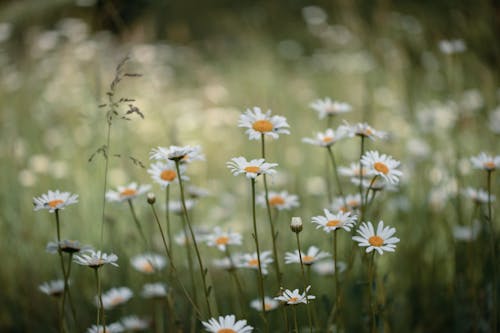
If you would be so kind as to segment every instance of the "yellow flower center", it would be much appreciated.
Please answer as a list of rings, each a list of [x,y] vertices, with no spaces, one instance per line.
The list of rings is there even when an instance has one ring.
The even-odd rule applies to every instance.
[[[120,192],[120,196],[124,197],[127,196],[132,196],[136,194],[138,192],[135,189],[128,188],[124,189],[124,190]]]
[[[369,237],[368,241],[372,246],[379,247],[383,245],[384,241],[382,238],[376,235]]]
[[[389,169],[387,165],[381,162],[375,162],[373,166],[375,170],[382,173],[386,175],[387,174],[389,173]]]
[[[492,161],[488,161],[484,163],[484,167],[487,169],[495,169],[495,163]]]
[[[326,136],[322,139],[323,143],[329,143],[333,141],[334,139],[335,138],[328,136]]]
[[[230,328],[223,328],[221,329],[220,329],[216,332],[219,333],[237,333],[236,331]]]
[[[111,305],[114,306],[122,303],[126,300],[121,296],[117,296],[113,298],[110,302]]]
[[[285,200],[282,196],[278,195],[277,195],[270,198],[269,201],[270,206],[277,206],[285,204]]]
[[[298,301],[298,297],[290,297],[288,302],[290,303],[294,303]]]
[[[370,128],[366,128],[368,129],[365,129],[364,133],[366,136],[370,136],[374,134],[373,133],[371,129]]]
[[[305,264],[312,263],[314,261],[314,257],[313,256],[305,255],[302,259]]]
[[[251,266],[255,267],[258,266],[259,262],[258,259],[251,259],[246,263],[250,266]]]
[[[222,237],[218,237],[215,241],[216,244],[219,245],[227,245],[229,241],[229,237],[225,236],[220,236]]]
[[[331,227],[335,227],[339,225],[340,224],[340,220],[329,220],[326,224],[326,226]]]
[[[345,206],[341,206],[339,209],[339,211],[344,213],[349,211],[349,208]]]
[[[141,266],[141,268],[144,272],[149,273],[150,273],[154,272],[154,268],[151,262],[147,261],[145,261]]]
[[[273,309],[273,306],[271,304],[267,303],[265,303],[264,308],[265,311],[269,311]]]
[[[272,131],[273,129],[273,124],[268,120],[258,120],[253,123],[252,127],[255,131],[263,133]]]
[[[63,203],[64,203],[64,201],[60,199],[54,199],[56,200],[52,200],[47,203],[49,207],[54,208]]]
[[[249,166],[244,168],[244,171],[248,173],[259,173],[260,171],[260,167],[256,166]]]
[[[160,178],[165,181],[171,182],[172,181],[176,178],[177,174],[175,171],[171,170],[163,170],[160,175]]]

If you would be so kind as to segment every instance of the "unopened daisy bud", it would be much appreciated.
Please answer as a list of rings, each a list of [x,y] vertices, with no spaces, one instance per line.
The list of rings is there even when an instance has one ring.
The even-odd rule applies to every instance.
[[[296,233],[300,233],[302,231],[303,227],[303,225],[301,217],[292,217],[290,227],[292,231]]]
[[[156,199],[155,194],[151,192],[147,194],[147,202],[152,205],[153,204],[155,203]]]

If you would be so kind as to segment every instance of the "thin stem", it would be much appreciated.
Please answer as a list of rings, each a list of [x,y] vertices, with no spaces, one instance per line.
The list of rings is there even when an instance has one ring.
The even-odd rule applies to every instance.
[[[66,272],[64,263],[63,254],[61,250],[60,244],[61,240],[60,233],[60,224],[59,209],[55,210],[56,225],[57,239],[58,253],[60,260],[61,269],[63,274],[64,284],[64,288],[60,306],[59,327],[60,332],[64,332],[65,310],[65,304],[66,294],[68,289],[67,284]]]
[[[363,214],[363,193],[362,186],[363,174],[363,170],[362,157],[364,153],[365,138],[362,134],[361,136],[361,145],[360,149],[359,168],[359,191],[361,203],[361,211]],[[363,217],[363,215],[361,215],[361,220]]]
[[[71,269],[72,263],[73,253],[69,253],[68,260],[68,268],[66,272],[65,278],[65,282],[68,286],[67,292],[69,301],[70,307],[75,325],[78,326],[77,320],[76,317],[76,311],[72,300],[71,293],[69,287],[69,278],[71,273]]]
[[[337,245],[338,241],[338,237],[337,233],[338,229],[333,230],[333,245],[334,267],[334,272],[335,286],[336,294],[335,303],[336,319],[340,317],[339,312],[340,314],[340,302],[341,298],[340,291],[339,277],[338,264],[338,247]]]
[[[498,307],[497,292],[497,263],[496,256],[495,239],[495,235],[493,223],[492,209],[491,196],[491,181],[492,171],[488,169],[487,174],[487,180],[488,202],[488,222],[490,230],[490,249],[492,257],[493,281],[492,286],[493,302],[492,307],[491,324],[492,332],[497,333],[497,311]]]
[[[99,273],[99,268],[94,268],[96,280],[97,292],[99,303],[99,305],[97,311],[97,315],[96,326],[98,327],[102,324],[103,329],[105,330],[105,324],[104,311],[102,298],[102,294],[101,283]]]
[[[376,330],[376,316],[375,301],[376,297],[373,295],[375,286],[374,287],[375,275],[375,266],[374,268],[375,263],[374,259],[375,255],[375,250],[373,250],[371,256],[369,263],[369,274],[368,272],[369,278],[369,291],[368,295],[369,299],[370,317],[370,332],[374,333]]]
[[[168,240],[168,244],[172,247],[172,233],[170,221],[170,209],[169,205],[170,199],[170,185],[168,185],[165,190],[166,191],[165,198],[165,213],[166,227]],[[173,260],[173,247],[170,249],[172,258]]]
[[[178,176],[181,196],[181,201],[182,203],[185,220],[187,223],[189,231],[191,235],[197,258],[202,279],[203,287],[205,295],[205,299],[208,313],[209,317],[212,317],[212,313],[209,299],[210,289],[207,284],[206,278],[207,276],[208,270],[204,268],[204,267],[199,250],[194,232],[192,228],[187,209],[186,205],[182,178]],[[180,168],[180,160],[175,161],[176,166],[177,174],[178,175],[181,175]]]
[[[342,197],[344,202],[344,206],[347,207],[347,203],[346,203],[339,176],[335,159],[331,146],[327,146],[328,155],[329,155],[332,165],[338,188],[338,192],[341,197]]]
[[[111,123],[112,125],[111,121],[108,120],[107,136],[106,143],[106,148],[104,156],[105,158],[105,169],[104,180],[102,206],[101,232],[100,239],[101,248],[102,248],[104,240],[104,229],[105,217],[106,197],[106,193],[108,178],[109,163],[110,149]]]
[[[229,270],[230,275],[231,275],[234,280],[236,287],[238,295],[240,309],[241,315],[243,318],[245,315],[245,307],[244,303],[245,297],[239,276],[238,276],[235,264],[228,247],[227,245],[225,250],[226,254],[226,255],[229,259],[231,267]]]
[[[140,235],[144,243],[146,248],[148,247],[148,243],[144,233],[141,225],[137,216],[131,199],[127,199],[128,202],[132,216],[137,228]]]
[[[306,274],[305,276],[304,266],[300,244],[299,233],[295,231],[298,250],[302,276],[303,280],[304,290],[306,298],[306,302],[307,312],[309,324],[310,332],[312,333],[313,329],[312,319],[311,314],[310,305],[308,297],[307,285]]]
[[[155,303],[155,328],[156,333],[160,333],[164,332],[164,323],[163,316],[162,305],[160,300],[156,300]]]
[[[294,324],[295,330],[296,333],[299,333],[298,323],[297,319],[296,306],[294,305],[292,305],[293,311]]]

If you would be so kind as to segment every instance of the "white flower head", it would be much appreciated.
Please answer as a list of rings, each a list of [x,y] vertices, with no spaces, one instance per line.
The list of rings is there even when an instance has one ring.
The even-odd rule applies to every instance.
[[[275,139],[279,138],[279,134],[290,134],[289,127],[285,117],[281,116],[271,116],[271,111],[269,110],[264,114],[259,107],[253,107],[253,109],[247,109],[246,112],[241,115],[239,120],[238,127],[243,127],[248,129],[244,132],[249,135],[249,140],[259,140],[264,135]]]
[[[500,167],[500,156],[494,156],[484,153],[486,152],[482,152],[478,155],[470,158],[472,164],[474,168],[481,169],[488,171],[493,171]]]
[[[109,310],[114,308],[117,306],[125,303],[132,298],[133,294],[130,288],[124,287],[117,288],[113,288],[102,294],[102,301],[104,310]],[[99,307],[99,300],[96,295],[96,303]]]
[[[37,211],[43,209],[47,209],[51,213],[55,212],[56,210],[63,209],[67,206],[78,202],[78,195],[67,192],[62,192],[59,190],[53,191],[49,190],[47,194],[43,194],[39,197],[33,197],[34,210]]]
[[[147,329],[150,325],[149,321],[144,319],[139,318],[138,316],[132,315],[130,316],[124,317],[120,320],[123,327],[124,327],[125,331],[142,331]]]
[[[167,292],[168,292],[167,286],[163,283],[149,283],[144,285],[141,294],[144,298],[163,298],[167,296]]]
[[[461,39],[454,39],[452,40],[441,40],[438,45],[441,52],[448,55],[457,53],[461,53],[465,52],[467,48],[465,42]]]
[[[183,147],[173,145],[167,148],[161,147],[153,148],[150,154],[150,159],[161,160],[166,160],[181,161],[185,159],[189,160],[202,159],[200,150],[202,149],[198,146],[194,147],[188,145]],[[193,156],[189,157],[190,153]],[[196,158],[194,157],[199,156]]]
[[[334,275],[335,273],[335,264],[334,260],[323,260],[312,265],[312,268],[317,274],[322,275]],[[341,273],[347,268],[347,264],[344,262],[338,261],[337,264],[337,268],[340,274]]]
[[[322,99],[318,99],[312,102],[310,105],[311,108],[318,112],[319,119],[323,119],[327,116],[332,116],[349,112],[351,111],[352,107],[347,103],[335,101],[328,97]]]
[[[367,247],[366,252],[368,253],[375,250],[382,255],[384,251],[393,252],[395,251],[396,245],[400,240],[396,237],[392,237],[396,231],[394,227],[384,226],[384,221],[379,221],[376,233],[372,223],[368,221],[369,222],[363,222],[357,231],[360,236],[353,236],[352,239],[357,242],[360,247]]]
[[[357,216],[353,215],[349,212],[339,212],[336,214],[331,213],[328,209],[324,209],[324,215],[317,216],[313,217],[311,221],[313,224],[317,224],[317,229],[321,228],[328,233],[337,229],[340,228],[344,229],[346,231],[350,231],[352,227],[356,224]]]
[[[160,271],[165,267],[167,262],[165,257],[154,253],[147,253],[132,257],[130,261],[132,266],[138,271],[147,274],[152,274],[156,272]]]
[[[116,262],[119,258],[113,253],[109,254],[103,253],[100,251],[89,250],[84,253],[76,254],[73,259],[75,263],[93,268],[98,268],[106,264],[110,264],[117,267],[119,266]]]
[[[277,172],[273,168],[279,165],[275,163],[266,163],[264,159],[255,159],[248,161],[243,157],[234,157],[229,162],[225,163],[232,173],[232,174],[236,176],[244,173],[246,177],[255,179],[258,176],[264,174],[272,175]]]
[[[87,251],[92,250],[92,247],[88,245],[81,245],[79,241],[77,240],[62,240],[59,242],[55,241],[53,242],[49,242],[46,246],[46,251],[49,253],[54,254],[58,253],[59,250],[66,253],[71,253],[73,254],[79,252],[83,252]]]
[[[64,280],[60,279],[58,280],[54,280],[46,282],[45,282],[39,286],[39,290],[47,295],[55,297],[63,296],[62,295],[64,291]]]
[[[124,330],[123,326],[119,323],[114,323],[107,325],[104,327],[101,325],[98,326],[94,325],[87,329],[87,333],[105,333],[103,332],[110,333],[120,333],[124,331]]]
[[[353,125],[349,125],[346,121],[345,125],[349,130],[352,136],[353,135],[368,138],[371,140],[380,139],[385,139],[389,136],[386,132],[377,130],[372,127],[366,123],[357,123]]]
[[[184,211],[183,210],[182,200],[170,200],[168,204],[169,211],[174,214],[178,215],[182,215]],[[188,199],[184,201],[186,206],[187,211],[188,211],[192,210],[195,206],[197,202],[197,201],[192,199]]]
[[[278,210],[289,210],[299,206],[298,195],[290,194],[286,191],[276,192],[271,190],[268,194],[268,199],[270,207],[275,208]],[[265,191],[257,196],[256,203],[265,208],[266,206]]]
[[[392,184],[396,184],[399,182],[399,178],[403,175],[401,171],[396,169],[399,167],[400,163],[399,161],[395,160],[390,156],[385,154],[380,155],[378,151],[368,151],[362,156],[361,160],[362,164],[366,167],[368,171],[375,175],[380,176],[388,182]]]
[[[302,263],[305,265],[311,265],[322,259],[326,258],[331,256],[330,253],[322,251],[315,246],[310,246],[306,253],[302,252],[300,256],[298,249],[293,252],[285,252],[285,264],[297,263],[301,263],[300,257],[302,257]]]
[[[276,300],[265,295],[264,300],[264,309],[266,312],[271,311],[275,309],[279,306],[280,303]],[[259,297],[258,299],[255,299],[250,302],[250,307],[258,311],[262,311],[262,301]]]
[[[128,185],[124,186],[118,186],[117,191],[109,190],[106,194],[106,199],[111,202],[122,202],[133,199],[140,195],[146,194],[152,187],[149,185],[139,185],[134,182]]]
[[[344,126],[339,126],[337,130],[334,130],[330,128],[323,132],[317,132],[315,138],[302,138],[302,142],[321,147],[329,147],[333,145],[337,142],[343,139],[350,137],[351,135],[347,128]]]
[[[218,333],[249,333],[253,331],[253,327],[248,325],[246,320],[240,320],[236,321],[236,317],[233,315],[226,315],[225,317],[221,316],[217,319],[215,318],[211,318],[207,321],[202,321],[202,324],[207,332]]]
[[[309,290],[310,290],[311,286],[307,286],[307,287],[305,291],[306,292],[300,293],[298,288],[292,291],[288,289],[284,290],[280,296],[273,298],[276,300],[280,301],[289,305],[296,305],[302,303],[307,304],[309,300],[315,299],[315,296],[313,295],[308,294]]]
[[[247,268],[258,270],[259,266],[259,259],[256,252],[252,253],[242,254],[238,261],[237,265],[238,267]],[[271,251],[262,251],[260,254],[260,262],[262,274],[267,275],[268,273],[267,266],[274,261],[271,257]]]
[[[495,195],[488,196],[488,192],[487,192],[482,189],[476,189],[469,187],[467,187],[463,192],[464,196],[465,196],[473,201],[474,203],[479,204],[484,204],[488,203],[488,201],[494,202],[496,199]]]
[[[229,245],[241,245],[242,241],[242,235],[239,233],[229,231],[224,231],[219,227],[215,227],[212,233],[205,236],[205,241],[207,245],[211,247],[215,246],[221,251],[226,251],[226,247]]]
[[[158,184],[163,188],[165,188],[174,182],[178,182],[178,177],[175,162],[168,160],[166,161],[158,161],[152,164],[148,170],[147,170],[154,182]],[[184,173],[186,169],[186,165],[180,165],[179,169],[183,180],[190,180]]]

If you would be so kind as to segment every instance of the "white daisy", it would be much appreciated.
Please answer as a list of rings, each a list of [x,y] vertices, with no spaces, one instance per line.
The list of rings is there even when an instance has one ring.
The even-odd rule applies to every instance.
[[[103,332],[110,333],[119,333],[124,331],[124,329],[120,323],[113,323],[109,325],[107,325],[104,327],[101,325],[98,326],[94,325],[87,329],[87,333],[105,333]]]
[[[369,138],[369,139],[373,140],[378,139],[384,139],[388,137],[388,136],[387,132],[375,130],[375,129],[366,123],[357,123],[353,125],[349,125],[346,121],[345,124],[349,130],[352,135]]]
[[[327,116],[332,116],[344,113],[350,112],[352,108],[348,103],[333,101],[328,97],[322,99],[318,99],[311,103],[310,106],[313,109],[318,112],[319,119],[323,119]]]
[[[331,206],[333,211],[339,211],[345,213],[354,211],[360,208],[361,204],[361,195],[358,193],[351,195],[346,195],[345,197],[341,197],[335,198],[335,199]]]
[[[163,147],[158,147],[153,149],[150,153],[150,159],[161,160],[167,160],[180,161],[184,159],[188,159],[190,157],[186,157],[190,154],[196,155],[200,156],[200,147],[198,146],[195,147],[187,146],[182,147],[173,145],[167,148]],[[191,159],[195,159],[192,156]]]
[[[228,270],[230,270],[234,268],[232,263],[235,263],[236,267],[235,256],[232,256],[232,260],[231,260],[227,257],[226,257],[219,259],[213,259],[212,262],[213,266],[219,269]]]
[[[475,156],[470,159],[474,168],[481,169],[483,169],[487,171],[493,171],[500,167],[500,156],[494,156],[484,153],[486,152],[481,152],[479,155]]]
[[[247,268],[258,270],[259,266],[259,260],[256,252],[252,253],[242,254],[238,263],[238,267]],[[274,261],[271,257],[271,251],[262,251],[260,254],[260,262],[262,274],[267,275],[268,273],[267,266]]]
[[[148,320],[142,319],[137,316],[133,315],[122,318],[121,321],[120,319],[122,325],[126,331],[139,331],[146,330],[149,326],[150,324]]]
[[[448,55],[458,53],[464,53],[467,48],[465,42],[461,39],[454,39],[452,40],[443,40],[439,41],[438,45],[441,52]]]
[[[280,301],[289,305],[296,305],[302,303],[307,304],[309,299],[310,300],[315,299],[315,295],[309,295],[308,293],[311,287],[312,286],[307,286],[305,292],[301,293],[299,293],[299,289],[296,289],[292,291],[288,289],[284,290],[280,296],[273,298],[276,300]]]
[[[151,274],[160,271],[165,267],[167,262],[165,257],[154,253],[148,253],[135,256],[130,259],[131,264],[134,268],[140,272],[147,274]]]
[[[359,163],[355,162],[352,162],[349,167],[345,167],[341,166],[338,168],[339,174],[343,176],[359,178],[360,174],[360,170]],[[370,170],[366,169],[367,168],[362,168],[362,178],[369,177],[373,175]]]
[[[306,253],[301,250],[300,256],[298,249],[293,252],[285,252],[285,264],[297,263],[301,263],[300,257],[302,257],[302,263],[305,265],[311,265],[322,259],[332,256],[330,253],[321,251],[320,249],[315,246],[310,246]]]
[[[253,327],[248,325],[246,320],[240,320],[236,321],[235,315],[227,315],[225,316],[219,316],[218,320],[215,318],[211,318],[206,322],[202,321],[203,326],[207,332],[218,333],[248,333],[253,331]]]
[[[323,132],[317,132],[315,138],[302,138],[302,142],[322,147],[329,147],[337,142],[350,136],[349,131],[343,126],[339,126],[337,130],[334,130],[330,128]]]
[[[375,234],[374,228],[371,222],[363,222],[356,232],[362,236],[353,236],[352,239],[358,242],[360,247],[367,247],[366,252],[368,253],[375,250],[382,255],[384,251],[393,252],[395,251],[396,245],[394,245],[400,241],[398,237],[392,237],[397,230],[388,226],[384,226],[384,222],[380,220]]]
[[[271,175],[277,173],[273,168],[279,165],[275,163],[266,163],[264,159],[255,159],[248,161],[243,157],[235,157],[226,163],[227,166],[235,176],[243,174],[248,178],[255,178],[262,174],[267,174]]]
[[[208,234],[205,239],[206,244],[211,247],[215,246],[221,251],[226,251],[226,247],[229,245],[241,245],[242,241],[242,237],[239,233],[228,231],[224,231],[219,227],[215,227],[212,233]]]
[[[328,209],[324,209],[325,215],[317,216],[313,217],[311,221],[313,224],[317,224],[317,229],[321,228],[328,233],[337,229],[340,228],[344,229],[346,231],[350,231],[355,224],[357,220],[357,216],[355,215],[351,216],[351,212],[340,212],[336,214],[331,213]]]
[[[269,205],[274,208],[281,210],[289,210],[295,207],[299,206],[298,196],[296,195],[290,194],[286,191],[277,192],[271,191],[268,194]],[[256,202],[263,207],[266,207],[265,192],[256,197]]]
[[[181,215],[184,213],[183,208],[182,201],[178,200],[170,200],[168,204],[169,206],[169,211],[174,214]],[[184,201],[186,206],[187,211],[188,211],[192,210],[195,206],[197,202],[197,201],[192,199],[188,199]]]
[[[202,152],[202,150],[201,146],[197,145],[196,146],[192,146],[186,155],[180,160],[181,164],[187,164],[191,163],[195,161],[203,161],[205,160],[205,156]]]
[[[147,170],[154,182],[158,184],[163,188],[165,188],[173,182],[178,182],[178,177],[175,162],[169,160],[166,161],[158,161],[150,166],[151,167]],[[190,179],[186,176],[184,174],[186,167],[185,165],[180,165],[181,176],[183,180],[188,180]]]
[[[259,140],[264,135],[269,136],[275,139],[279,138],[279,134],[290,134],[288,129],[289,127],[285,117],[281,116],[271,116],[271,110],[269,110],[264,114],[259,107],[253,107],[253,109],[247,109],[246,112],[241,115],[239,120],[238,127],[244,127],[248,129],[244,132],[249,135],[249,140]]]
[[[469,187],[463,191],[463,193],[467,198],[471,199],[474,203],[479,204],[484,204],[488,203],[489,199],[488,198],[488,192],[487,192],[482,189],[476,189]],[[491,195],[490,198],[491,202],[494,202],[496,199],[495,195]]]
[[[45,282],[39,286],[39,290],[44,293],[50,296],[57,297],[62,296],[62,295],[64,291],[64,280],[60,279],[61,280],[54,280],[46,282]]]
[[[102,294],[102,301],[104,310],[109,310],[114,308],[117,306],[125,303],[132,298],[133,294],[130,288],[125,287],[113,288]],[[99,305],[99,301],[96,295],[96,301],[98,307]]]
[[[72,253],[83,252],[87,251],[92,250],[92,247],[88,245],[81,245],[79,241],[75,240],[62,240],[59,242],[55,241],[53,242],[49,242],[46,246],[46,250],[48,253],[55,254],[60,250],[63,252],[68,253]]]
[[[275,309],[279,306],[280,303],[276,300],[265,295],[264,300],[264,308],[266,312],[271,311]],[[262,311],[262,300],[259,298],[251,301],[250,306],[254,309],[258,311]]]
[[[387,181],[392,184],[397,184],[399,181],[399,179],[402,175],[402,171],[395,169],[400,165],[400,161],[394,160],[391,156],[384,154],[380,155],[378,151],[368,151],[362,156],[361,161],[363,165],[367,168],[367,171],[372,173],[375,175],[383,177]]]
[[[118,186],[117,191],[109,190],[106,194],[106,199],[111,202],[122,202],[133,199],[140,195],[147,193],[151,189],[150,185],[139,185],[134,182],[126,186]]]
[[[49,190],[47,194],[43,194],[39,197],[33,197],[34,210],[37,211],[43,209],[48,209],[50,213],[52,213],[59,209],[63,209],[67,206],[78,202],[78,195],[67,192],[62,192],[59,190],[53,191]]]
[[[98,268],[106,264],[110,264],[117,267],[119,265],[115,262],[119,259],[114,253],[109,254],[103,253],[99,251],[90,250],[85,253],[81,253],[77,255],[75,255],[73,259],[75,263],[93,268]]]
[[[144,285],[141,294],[144,298],[163,298],[167,296],[167,292],[168,292],[167,286],[163,283],[149,283]]]
[[[312,268],[317,274],[322,275],[334,275],[335,273],[335,262],[332,260],[323,260],[312,265]],[[337,264],[337,268],[339,272],[340,273],[341,273],[346,270],[347,266],[348,265],[344,262],[338,261]]]

